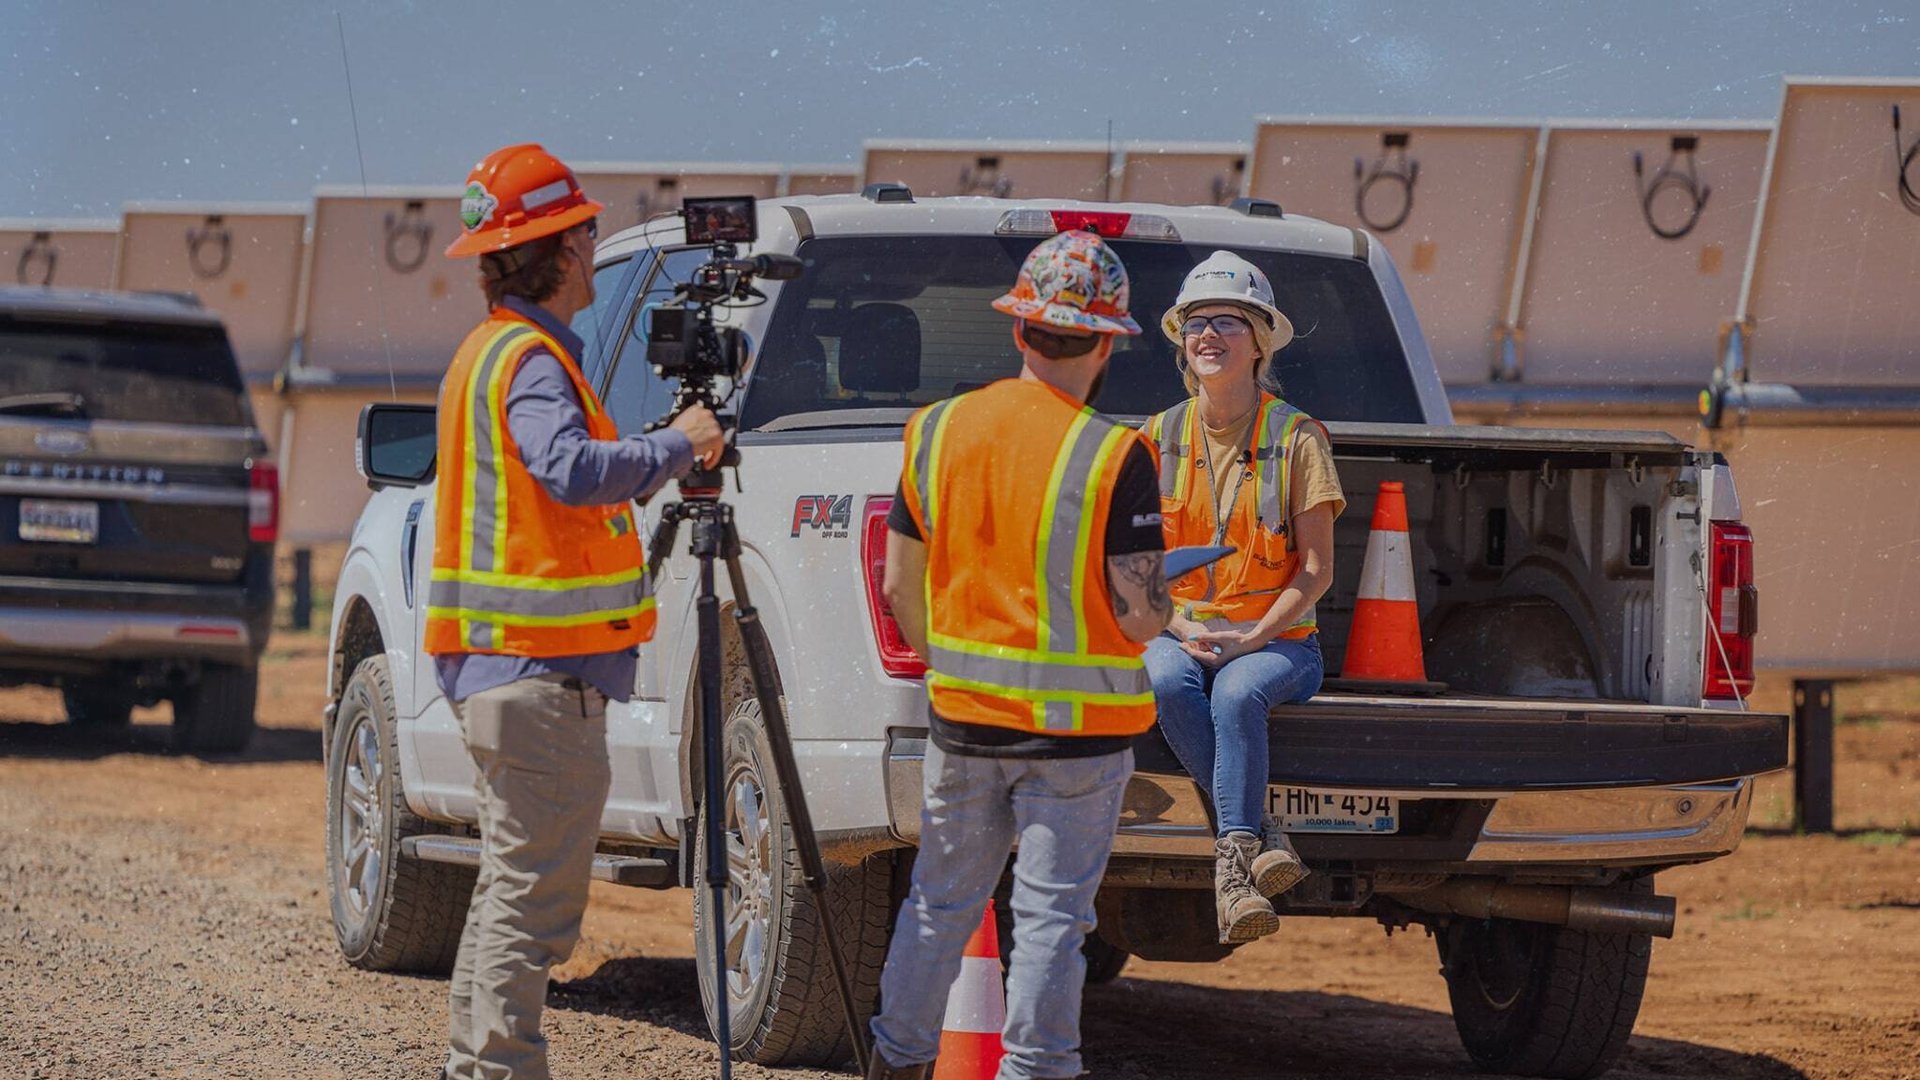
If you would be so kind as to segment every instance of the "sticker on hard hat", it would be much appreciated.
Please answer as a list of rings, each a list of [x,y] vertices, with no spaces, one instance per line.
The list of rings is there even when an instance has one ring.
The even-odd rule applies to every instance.
[[[491,219],[498,205],[498,199],[489,193],[480,182],[474,181],[469,183],[462,197],[460,211],[463,224],[468,231],[475,231]]]
[[[1237,275],[1236,271],[1226,270],[1197,270],[1190,275],[1190,280],[1196,281],[1214,278],[1223,278],[1232,281]]]

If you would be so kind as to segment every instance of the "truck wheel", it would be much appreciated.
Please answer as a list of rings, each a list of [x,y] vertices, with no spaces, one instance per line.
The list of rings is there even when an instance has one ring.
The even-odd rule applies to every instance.
[[[331,915],[339,947],[350,965],[367,970],[445,974],[451,972],[475,881],[475,868],[400,857],[401,838],[438,831],[407,810],[401,786],[390,669],[384,654],[363,659],[343,689],[327,759],[326,846]]]
[[[1092,985],[1114,981],[1122,972],[1130,956],[1128,952],[1106,941],[1097,931],[1086,936],[1082,951],[1087,963],[1084,983]]]
[[[726,976],[733,1057],[769,1066],[833,1066],[852,1058],[845,1019],[821,928],[823,919],[832,919],[859,1006],[862,1030],[874,1011],[891,929],[891,855],[883,852],[851,866],[828,865],[827,910],[822,911],[804,886],[756,698],[736,704],[725,725],[724,806],[729,852],[729,884],[726,890]],[[698,982],[710,1029],[715,1028],[711,891],[704,882],[705,837],[696,831],[694,921]],[[701,806],[692,826],[701,831],[705,809]]]
[[[1623,1051],[1635,1021],[1648,974],[1652,937],[1644,934],[1598,933],[1505,919],[1461,920],[1438,936],[1454,1021],[1465,1049],[1480,1068],[1498,1073],[1557,1078],[1590,1078],[1605,1072]],[[1635,892],[1652,892],[1650,877],[1628,886]]]
[[[97,728],[121,728],[131,723],[132,697],[114,688],[65,686],[62,691],[65,712],[68,722],[76,727]]]
[[[244,750],[254,732],[258,679],[258,668],[219,664],[206,664],[199,681],[174,697],[171,742],[175,752],[200,753],[229,753]]]

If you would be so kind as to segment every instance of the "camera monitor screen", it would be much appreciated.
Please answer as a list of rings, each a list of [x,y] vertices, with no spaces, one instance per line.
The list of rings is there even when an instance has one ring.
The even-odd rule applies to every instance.
[[[750,243],[757,239],[757,225],[754,196],[741,196],[692,198],[683,199],[683,214],[685,219],[687,240],[690,244],[733,243]]]

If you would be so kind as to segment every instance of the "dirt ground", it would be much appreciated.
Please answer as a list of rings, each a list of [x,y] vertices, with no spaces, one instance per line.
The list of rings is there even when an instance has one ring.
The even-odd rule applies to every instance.
[[[243,758],[207,761],[165,753],[165,709],[139,714],[131,731],[105,742],[58,725],[58,700],[47,691],[0,691],[0,971],[0,1077],[433,1077],[441,1058],[444,981],[356,972],[338,958],[322,887],[321,636],[286,634],[275,641],[262,691],[262,731]],[[1732,858],[1663,875],[1660,888],[1681,898],[1677,938],[1659,942],[1637,1032],[1613,1077],[1920,1077],[1920,682],[1842,688],[1837,772],[1840,837],[1793,837],[1787,777],[1767,777],[1755,806],[1755,831]],[[1084,1024],[1088,1069],[1101,1078],[1455,1076],[1472,1072],[1452,1029],[1434,947],[1422,932],[1385,937],[1373,923],[1303,919],[1213,967],[1134,962],[1117,982],[1088,991]],[[689,896],[596,886],[581,950],[556,976],[547,1020],[558,1077],[693,1078],[715,1074],[692,972]],[[836,1075],[738,1066],[740,1077]],[[1761,704],[1785,704],[1778,687]]]

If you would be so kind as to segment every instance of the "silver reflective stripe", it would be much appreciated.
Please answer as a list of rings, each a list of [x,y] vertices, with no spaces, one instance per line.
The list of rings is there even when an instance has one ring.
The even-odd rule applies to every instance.
[[[1066,701],[1048,701],[1040,703],[1039,712],[1040,726],[1042,730],[1053,731],[1073,731],[1076,727],[1074,720],[1075,708],[1074,703]]]
[[[924,414],[920,427],[918,443],[916,447],[914,468],[918,498],[929,534],[925,539],[930,540],[934,524],[934,504],[932,494],[931,460],[933,448],[941,417],[955,399],[950,398],[934,405]]]
[[[1257,513],[1259,522],[1270,530],[1280,531],[1286,523],[1284,508],[1290,478],[1287,466],[1290,459],[1292,418],[1300,412],[1283,402],[1274,401],[1267,411],[1262,424],[1261,443],[1256,452],[1260,467],[1260,497]]]
[[[470,624],[468,638],[468,643],[470,647],[481,649],[490,649],[493,645],[493,623],[477,621]]]
[[[1183,441],[1187,415],[1192,403],[1191,398],[1174,406],[1163,414],[1158,444],[1160,453],[1160,492],[1163,497],[1172,498],[1176,493],[1180,460],[1186,453]]]
[[[1041,627],[1040,649],[1044,651],[1078,653],[1084,645],[1079,639],[1079,616],[1074,601],[1080,534],[1088,501],[1097,495],[1099,478],[1093,474],[1100,447],[1113,425],[1089,413],[1064,451],[1067,460],[1057,479],[1060,487],[1052,501],[1054,509],[1051,522],[1041,522],[1041,527],[1049,530],[1044,571],[1048,600],[1046,625]]]
[[[429,607],[459,609],[505,616],[519,615],[549,617],[562,617],[628,609],[640,604],[648,593],[643,578],[616,585],[600,585],[561,589],[530,589],[442,580],[431,581],[427,598]]]
[[[1152,689],[1150,678],[1142,663],[1115,658],[1112,664],[1092,665],[990,656],[931,645],[931,667],[942,675],[1011,689],[1086,694],[1140,695],[1150,693]]]
[[[493,538],[495,530],[494,507],[501,478],[497,474],[497,437],[488,403],[488,390],[495,370],[507,350],[535,332],[529,327],[503,334],[475,368],[469,385],[473,411],[471,436],[475,445],[475,473],[473,480],[471,512],[473,521],[471,569],[485,572],[495,570]]]

